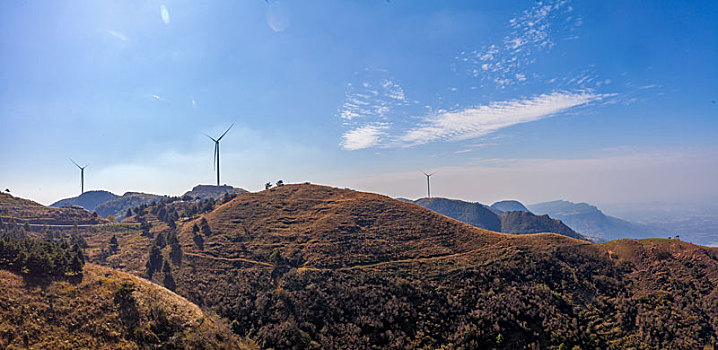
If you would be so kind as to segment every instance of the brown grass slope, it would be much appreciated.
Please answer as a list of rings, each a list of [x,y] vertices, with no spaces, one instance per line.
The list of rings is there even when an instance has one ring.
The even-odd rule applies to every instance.
[[[545,249],[549,246],[586,243],[550,234],[522,238],[481,229],[462,223],[416,205],[395,200],[385,196],[314,185],[288,185],[257,193],[243,194],[205,215],[213,233],[206,241],[204,254],[228,258],[247,256],[266,261],[274,249],[280,249],[284,257],[296,265],[318,268],[338,268],[398,261],[456,256],[475,251],[487,251],[489,247],[509,246],[540,249]],[[190,242],[191,225],[184,225],[180,238]]]
[[[0,217],[4,220],[14,220],[20,223],[28,223],[32,225],[93,225],[107,223],[105,219],[98,217],[81,207],[72,207],[60,208],[48,207],[33,201],[16,197],[6,193],[0,193]]]
[[[0,347],[42,349],[129,349],[152,348],[222,349],[239,348],[238,339],[224,326],[213,317],[206,316],[200,308],[168,290],[149,281],[104,267],[86,264],[82,278],[58,278],[22,276],[0,269]],[[127,300],[116,297],[115,292],[123,282],[133,282],[135,290]]]
[[[184,255],[181,262],[173,262],[172,271],[178,293],[233,320],[232,327],[236,333],[256,339],[264,348],[442,348],[451,349],[492,348],[599,348],[682,349],[716,345],[718,337],[718,250],[673,240],[627,240],[595,244],[554,234],[512,235],[478,229],[420,207],[383,196],[312,185],[289,185],[257,193],[245,193],[205,214],[178,223],[177,231]],[[106,263],[142,275],[153,238],[138,235],[139,231],[126,226],[111,233],[102,228],[87,237],[91,252],[115,233],[120,242],[120,252],[108,258]],[[192,226],[204,217],[208,222],[212,232],[199,234],[205,242],[202,250],[193,242]],[[153,236],[171,231],[166,224],[158,224],[151,229]],[[163,273],[155,273],[154,281],[163,281]],[[170,256],[168,247],[162,250],[166,260]],[[282,258],[269,258],[277,250]]]

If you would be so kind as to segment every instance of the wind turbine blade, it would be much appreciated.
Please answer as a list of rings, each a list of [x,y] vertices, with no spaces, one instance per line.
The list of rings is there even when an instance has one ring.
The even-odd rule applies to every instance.
[[[430,174],[427,175],[430,176],[431,176],[437,173],[438,173],[439,170],[436,171]]]
[[[216,140],[210,136],[204,133],[202,134],[204,135],[211,139],[212,141],[217,142],[219,141],[217,140]]]
[[[229,128],[216,140],[219,141],[228,133],[228,132],[233,126],[233,124],[231,124]]]
[[[83,168],[78,165],[80,164],[78,164],[73,160],[70,158],[68,159],[72,161],[71,162],[79,168],[81,169]]]
[[[429,176],[431,176],[422,170],[418,169],[418,170],[424,174],[424,175]]]

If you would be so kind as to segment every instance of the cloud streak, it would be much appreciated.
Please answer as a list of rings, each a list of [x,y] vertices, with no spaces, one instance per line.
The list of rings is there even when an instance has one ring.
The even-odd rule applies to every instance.
[[[343,135],[342,148],[349,150],[356,150],[374,147],[410,147],[437,141],[452,142],[478,138],[514,125],[545,119],[573,108],[602,100],[614,94],[598,94],[587,91],[573,92],[561,92],[543,94],[528,98],[503,101],[451,111],[442,111],[425,117],[416,123],[403,130],[392,129],[392,124],[386,123],[372,123],[354,128]]]
[[[128,39],[129,38],[122,33],[117,31],[111,30],[106,31],[112,36],[122,41],[127,41]]]
[[[341,143],[342,148],[349,150],[355,150],[367,148],[379,145],[382,141],[382,137],[385,135],[385,131],[388,127],[387,125],[379,124],[370,124],[372,125],[367,125],[353,129],[345,133],[342,137],[343,141]]]
[[[605,94],[595,94],[587,92],[572,93],[564,92],[556,92],[525,99],[496,102],[487,105],[468,108],[462,110],[450,112],[444,112],[429,118],[421,125],[414,128],[398,138],[402,146],[412,146],[439,140],[452,141],[457,141],[477,138],[495,132],[500,129],[514,125],[538,120],[546,118],[571,108],[599,100],[609,96]]]

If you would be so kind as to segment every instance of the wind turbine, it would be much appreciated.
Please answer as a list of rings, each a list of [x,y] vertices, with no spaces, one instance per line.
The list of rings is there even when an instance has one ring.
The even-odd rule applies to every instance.
[[[78,167],[81,171],[81,194],[85,193],[84,192],[84,169],[90,164],[84,165],[86,166],[82,167],[73,160],[70,157],[71,162]]]
[[[430,191],[430,177],[438,172],[439,171],[432,172],[434,173],[427,174],[426,172],[422,171],[421,172],[426,176],[427,182],[427,197],[430,198],[431,198]]]
[[[215,142],[214,159],[214,163],[217,173],[217,187],[221,186],[220,185],[220,164],[219,147],[219,143],[222,138],[226,135],[231,128],[232,128],[233,124],[221,135],[221,136],[216,139],[212,138],[212,137],[206,134],[205,135],[213,141]]]

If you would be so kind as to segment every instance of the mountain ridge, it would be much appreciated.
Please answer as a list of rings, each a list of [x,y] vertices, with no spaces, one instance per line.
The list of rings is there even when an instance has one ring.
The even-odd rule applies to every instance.
[[[604,214],[598,207],[585,203],[575,203],[563,200],[557,200],[555,201],[545,202],[529,205],[528,208],[535,213],[540,214],[546,214],[550,216],[561,220],[576,231],[588,236],[595,237],[605,240],[611,240],[625,238],[641,238],[664,237],[670,233],[652,226],[637,224],[621,219]]]
[[[497,202],[497,206],[488,206],[481,204],[449,199],[438,197],[424,198],[414,201],[404,200],[419,205],[462,222],[481,228],[497,232],[521,234],[528,234],[546,232],[551,232],[579,239],[587,239],[559,221],[546,217],[535,215],[527,210],[523,210],[503,212],[498,208],[512,209],[525,208],[519,201],[509,201]]]

